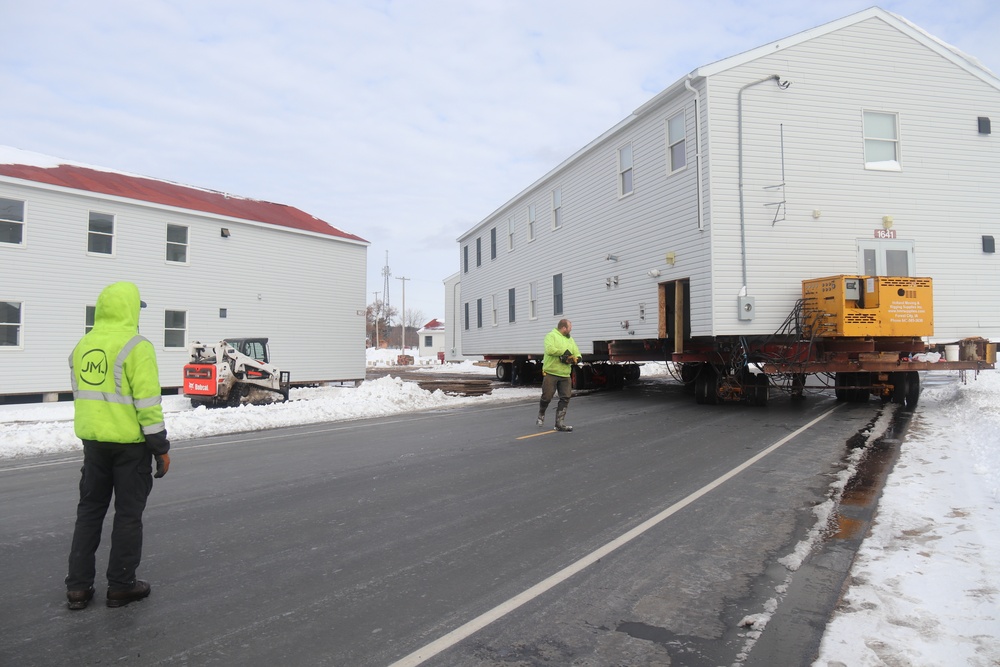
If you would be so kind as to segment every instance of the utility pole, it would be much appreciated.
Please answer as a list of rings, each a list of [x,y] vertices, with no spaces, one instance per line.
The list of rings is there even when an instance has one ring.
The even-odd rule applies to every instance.
[[[376,341],[375,348],[379,350],[379,335],[378,331],[379,325],[379,313],[381,309],[378,305],[378,298],[379,292],[375,291],[377,292],[373,292],[374,296],[373,306],[374,308],[374,326],[376,337]]]
[[[386,322],[387,328],[389,323],[390,309],[390,290],[389,292],[391,272],[388,263],[388,251],[386,251],[386,256],[385,265],[382,270],[382,274],[384,278],[383,295],[383,311],[386,315]],[[388,331],[387,333],[387,344],[388,342]]]
[[[402,281],[402,299],[401,322],[401,348],[403,353],[405,353],[405,330],[406,326],[405,303],[405,282],[411,279],[404,277],[398,277],[396,278]]]

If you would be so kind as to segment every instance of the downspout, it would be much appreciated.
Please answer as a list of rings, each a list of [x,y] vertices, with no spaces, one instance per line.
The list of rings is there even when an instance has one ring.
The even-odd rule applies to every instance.
[[[690,73],[684,82],[685,88],[694,95],[695,131],[695,150],[696,172],[697,215],[698,230],[703,230],[702,193],[702,169],[700,145],[700,93],[689,83],[692,77]]]
[[[742,100],[743,92],[750,87],[769,81],[774,81],[782,91],[790,87],[790,82],[786,81],[782,82],[779,75],[772,75],[766,78],[744,85],[740,90],[738,96],[738,178],[739,200],[740,231],[741,243],[742,275],[743,285],[741,291],[741,296],[747,296],[747,256],[745,232],[744,183],[743,174],[743,123]]]

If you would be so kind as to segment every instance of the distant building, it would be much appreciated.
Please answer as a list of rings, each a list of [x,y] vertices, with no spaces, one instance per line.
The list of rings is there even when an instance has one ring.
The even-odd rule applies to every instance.
[[[424,357],[430,357],[437,358],[439,354],[443,354],[446,352],[445,331],[445,324],[436,319],[432,319],[417,331],[419,356]]]
[[[0,146],[0,357],[5,369],[0,395],[42,394],[49,398],[71,390],[67,359],[76,342],[92,324],[94,307],[102,287],[121,279],[135,282],[148,306],[140,315],[140,332],[156,346],[163,387],[179,387],[189,340],[214,341],[227,337],[268,336],[273,363],[291,374],[292,382],[361,381],[365,376],[366,241],[295,208],[67,161]]]

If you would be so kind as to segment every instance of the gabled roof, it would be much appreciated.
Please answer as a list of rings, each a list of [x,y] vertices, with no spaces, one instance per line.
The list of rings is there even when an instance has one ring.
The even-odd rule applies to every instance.
[[[607,139],[640,120],[645,114],[684,91],[688,82],[705,78],[818,37],[873,18],[880,19],[946,58],[973,75],[1000,90],[1000,79],[977,59],[938,39],[904,18],[875,6],[865,10],[750,50],[698,68],[678,80],[643,104],[630,115],[574,153],[561,163],[502,205],[457,239],[460,242],[476,233],[477,229],[507,207],[572,165],[582,156],[599,146]]]
[[[445,330],[445,324],[436,319],[432,319],[422,327],[421,331],[426,330]]]
[[[235,196],[229,194],[72,162],[0,145],[0,175],[12,178],[90,193],[94,193],[253,222],[269,224],[366,244],[367,240],[341,230],[299,209],[290,206]]]

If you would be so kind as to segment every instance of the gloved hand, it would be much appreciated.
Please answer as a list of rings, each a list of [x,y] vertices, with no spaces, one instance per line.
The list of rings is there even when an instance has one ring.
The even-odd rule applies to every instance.
[[[163,478],[168,471],[170,466],[170,459],[169,454],[165,454],[159,455],[155,455],[156,467],[156,473],[154,474],[154,478]]]
[[[561,355],[560,359],[563,363],[567,364],[571,364],[575,363],[575,358],[569,350],[567,350]]]

